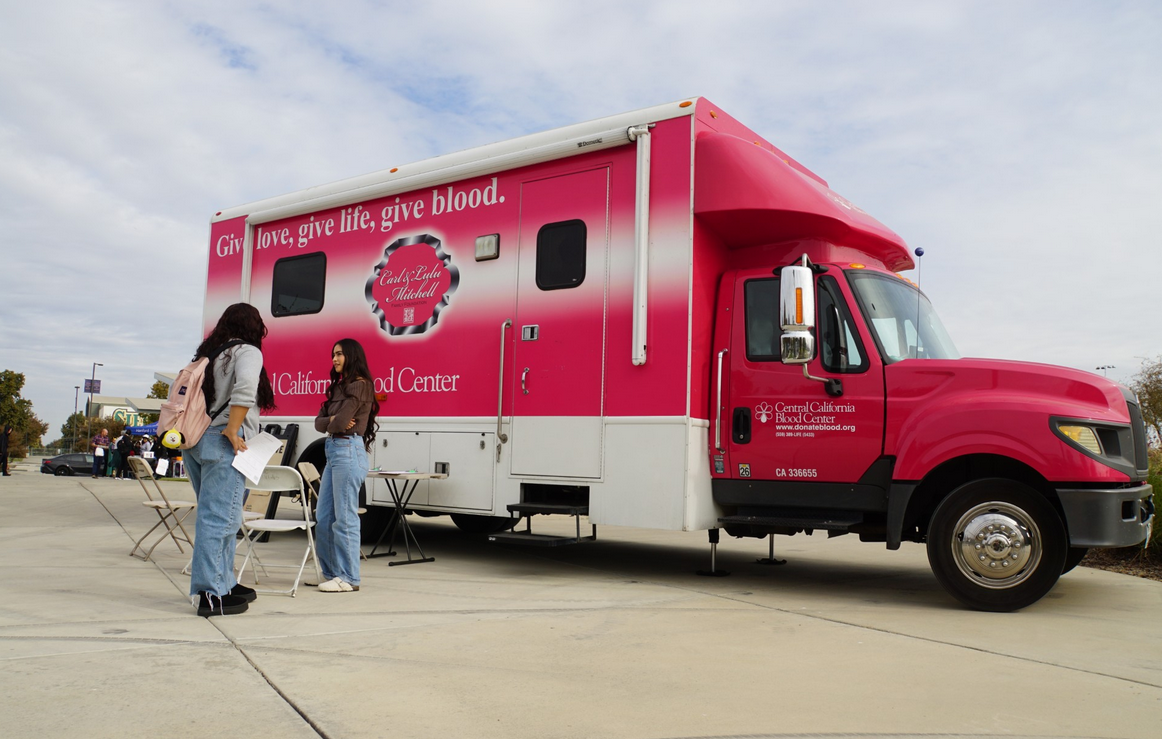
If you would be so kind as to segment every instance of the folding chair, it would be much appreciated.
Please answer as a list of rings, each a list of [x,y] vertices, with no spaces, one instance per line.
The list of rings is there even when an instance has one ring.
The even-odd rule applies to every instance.
[[[184,541],[192,546],[192,541],[181,522],[196,508],[196,502],[169,500],[153,475],[153,471],[144,459],[135,456],[129,458],[129,465],[134,476],[141,485],[147,497],[143,505],[154,510],[159,515],[159,521],[136,542],[130,553],[131,556],[139,556],[147,562],[157,545],[168,537],[173,539],[180,552],[184,552],[180,542]],[[163,525],[165,530],[148,549],[144,549],[144,541],[156,530]],[[155,489],[153,494],[150,490],[151,485]],[[141,554],[136,554],[140,548]]]
[[[320,486],[321,477],[317,469],[312,463],[306,462],[299,462],[297,467],[308,488],[313,500],[317,502]],[[366,513],[367,509],[360,506],[357,510],[357,515],[362,516]],[[369,558],[360,548],[360,555],[361,559],[366,560]]]
[[[287,519],[262,518],[254,520],[243,520],[242,525],[247,553],[237,575],[240,581],[252,557],[257,561],[255,546],[257,536],[267,532],[287,532],[301,529],[306,532],[307,543],[299,565],[273,565],[268,561],[259,563],[265,578],[267,569],[275,568],[298,569],[292,586],[286,590],[257,589],[261,592],[295,596],[308,559],[314,560],[315,572],[321,582],[322,577],[315,554],[315,547],[312,529],[315,523],[311,518],[308,496],[299,473],[291,467],[267,466],[258,482],[249,486],[251,491],[269,491],[274,492],[297,491],[302,513],[301,518]],[[256,586],[259,582],[256,569],[252,564],[251,570]]]

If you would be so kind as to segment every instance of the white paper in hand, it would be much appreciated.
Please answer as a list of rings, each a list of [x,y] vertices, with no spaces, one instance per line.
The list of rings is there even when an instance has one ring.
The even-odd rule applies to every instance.
[[[282,441],[269,433],[262,432],[257,436],[246,440],[247,449],[235,455],[232,466],[237,469],[253,484],[257,485],[264,469],[274,454],[282,445]]]

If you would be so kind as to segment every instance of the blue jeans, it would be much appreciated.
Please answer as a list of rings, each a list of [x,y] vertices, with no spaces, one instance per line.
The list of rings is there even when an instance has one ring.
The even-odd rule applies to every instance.
[[[241,472],[232,467],[234,452],[231,442],[222,435],[223,427],[209,427],[195,446],[183,452],[183,460],[197,499],[196,531],[193,552],[190,592],[192,596],[202,592],[217,596],[227,594],[237,583],[234,573],[236,538],[242,519],[242,508],[245,479]]]
[[[94,459],[92,473],[95,476],[103,476],[107,457],[108,452],[106,449],[102,456],[94,456]]]
[[[325,445],[327,463],[321,475],[319,499],[316,511],[316,546],[319,565],[325,579],[339,578],[352,585],[360,585],[360,523],[357,510],[359,492],[370,466],[362,437],[345,438],[327,438]]]

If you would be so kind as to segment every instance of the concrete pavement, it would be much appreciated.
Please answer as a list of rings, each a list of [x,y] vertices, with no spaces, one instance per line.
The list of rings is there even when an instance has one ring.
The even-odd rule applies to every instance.
[[[239,736],[315,737],[548,737],[899,736],[1162,737],[1162,584],[1082,567],[1065,576],[1048,598],[1016,614],[965,611],[940,589],[918,544],[894,552],[847,537],[776,537],[777,555],[790,559],[785,567],[764,567],[753,562],[767,553],[765,541],[723,539],[718,562],[732,577],[703,579],[691,573],[708,565],[706,535],[601,527],[598,542],[549,550],[504,547],[462,534],[445,519],[412,519],[431,563],[389,568],[387,558],[363,563],[363,589],[353,594],[326,594],[304,587],[296,598],[262,595],[247,614],[209,619],[195,617],[180,570],[189,558],[165,542],[149,564],[127,556],[133,541],[156,521],[136,482],[49,477],[27,468],[0,480],[0,733],[5,737],[202,736],[226,731]],[[267,544],[267,560],[292,559],[304,540],[287,534]],[[184,483],[166,483],[179,497],[193,494]],[[569,525],[538,518],[537,531]]]

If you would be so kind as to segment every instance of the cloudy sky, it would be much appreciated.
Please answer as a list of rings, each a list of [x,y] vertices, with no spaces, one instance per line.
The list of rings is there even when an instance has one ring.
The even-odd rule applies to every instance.
[[[25,392],[54,437],[74,406],[68,392],[90,375],[94,361],[106,395],[145,395],[156,371],[174,371],[188,360],[199,339],[210,215],[227,207],[510,137],[692,96],[706,96],[829,181],[830,185],[925,252],[920,280],[964,354],[1040,361],[1086,369],[1111,364],[1110,378],[1128,379],[1146,358],[1162,354],[1162,320],[1156,307],[1162,236],[1162,2],[1141,2],[731,2],[345,2],[132,2],[39,0],[0,7],[0,368],[26,373]]]

